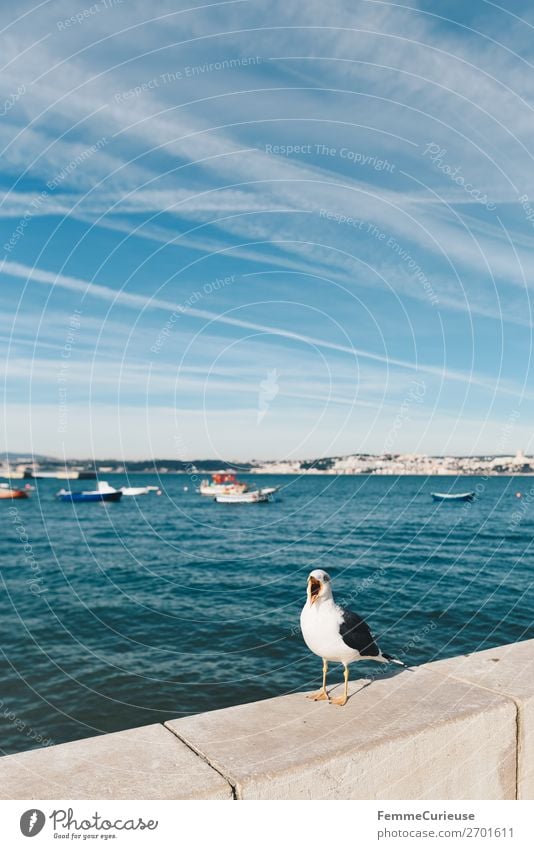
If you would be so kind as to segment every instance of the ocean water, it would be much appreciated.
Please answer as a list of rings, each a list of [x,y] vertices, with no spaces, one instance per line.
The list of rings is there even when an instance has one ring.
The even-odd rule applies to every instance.
[[[336,599],[349,605],[367,620],[384,650],[414,664],[534,637],[533,553],[534,481],[528,477],[480,479],[470,478],[284,476],[254,477],[256,484],[282,486],[278,501],[264,505],[219,505],[197,494],[187,476],[134,475],[130,485],[159,482],[164,492],[108,505],[59,503],[53,496],[61,483],[41,480],[29,501],[0,502],[0,593],[0,752],[7,754],[314,687],[320,683],[321,661],[308,652],[297,629],[309,570],[320,567],[330,572]],[[462,491],[479,488],[475,504],[436,504],[430,498],[431,490]],[[362,663],[351,666],[351,677],[368,675],[372,666]],[[128,482],[123,474],[104,476],[116,487]],[[341,680],[341,667],[331,666],[331,680]],[[92,484],[74,482],[73,488],[92,488]]]

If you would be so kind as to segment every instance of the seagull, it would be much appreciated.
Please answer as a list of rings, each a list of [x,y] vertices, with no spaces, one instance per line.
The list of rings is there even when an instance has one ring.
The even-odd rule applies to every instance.
[[[306,644],[311,651],[323,659],[323,685],[319,693],[307,697],[316,701],[326,700],[335,705],[344,706],[348,699],[349,663],[361,660],[372,660],[383,663],[390,662],[409,668],[405,663],[380,651],[366,623],[355,613],[335,603],[332,592],[330,576],[324,570],[316,569],[309,574],[307,585],[307,600],[302,610],[300,621],[302,634]],[[330,699],[326,690],[326,678],[329,662],[337,662],[344,664],[344,695]]]

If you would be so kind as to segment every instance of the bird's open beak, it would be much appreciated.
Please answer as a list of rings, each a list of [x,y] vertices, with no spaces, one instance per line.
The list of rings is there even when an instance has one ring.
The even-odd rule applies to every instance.
[[[309,592],[310,604],[313,605],[317,600],[320,594],[322,587],[322,582],[316,578],[311,575],[308,582],[309,586]]]

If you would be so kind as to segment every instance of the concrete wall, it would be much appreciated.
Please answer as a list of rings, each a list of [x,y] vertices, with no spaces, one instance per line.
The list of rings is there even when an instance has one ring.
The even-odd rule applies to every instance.
[[[295,694],[43,749],[0,758],[0,797],[16,799],[417,799],[534,799],[534,640],[430,664],[367,683],[361,680],[352,682],[350,700],[344,708],[305,699],[304,694]]]

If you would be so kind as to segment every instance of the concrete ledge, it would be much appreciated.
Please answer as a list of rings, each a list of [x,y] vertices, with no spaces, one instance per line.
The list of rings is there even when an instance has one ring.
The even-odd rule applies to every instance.
[[[16,799],[236,799],[534,799],[534,640],[462,657],[441,661],[369,682],[353,681],[350,700],[344,708],[304,699],[304,694],[296,694],[184,718],[150,726],[0,758],[0,797]]]
[[[437,672],[511,698],[516,703],[518,724],[517,747],[517,799],[534,799],[534,641],[531,640],[433,663],[432,668]]]
[[[432,672],[429,668],[420,668],[413,672],[406,671],[362,688],[360,681],[352,685],[352,697],[343,709],[324,702],[312,703],[298,694],[189,717],[166,723],[177,735],[230,780],[239,799],[511,799],[515,797],[516,772],[516,709],[512,700]]]
[[[2,799],[232,799],[232,789],[224,779],[161,725],[152,725],[0,758],[0,785]]]

